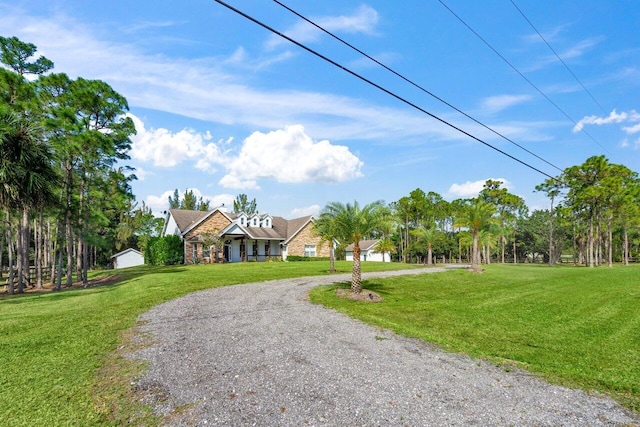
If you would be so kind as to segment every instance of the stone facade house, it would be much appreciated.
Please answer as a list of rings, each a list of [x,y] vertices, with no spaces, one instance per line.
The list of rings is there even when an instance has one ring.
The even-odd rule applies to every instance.
[[[228,213],[224,207],[219,207],[210,211],[197,211],[174,209],[168,210],[162,235],[179,235],[184,243],[184,259],[187,264],[198,262],[230,262],[284,260],[290,255],[312,257],[329,256],[329,244],[321,244],[321,239],[313,233],[313,217],[309,216],[288,220],[280,217],[264,214]],[[207,247],[207,239],[214,239],[213,245]]]

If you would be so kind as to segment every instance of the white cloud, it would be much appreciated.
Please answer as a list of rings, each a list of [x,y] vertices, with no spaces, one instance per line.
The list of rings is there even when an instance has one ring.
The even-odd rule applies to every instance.
[[[515,105],[523,103],[528,101],[533,98],[529,95],[510,95],[506,94],[504,95],[500,95],[489,97],[484,99],[482,103],[482,108],[491,112],[498,112],[511,107]]]
[[[376,10],[366,5],[361,5],[354,14],[346,16],[345,15],[320,17],[311,19],[320,26],[331,32],[356,33],[373,34],[376,26],[379,20],[379,16]],[[283,33],[298,42],[304,43],[315,42],[322,36],[323,32],[311,24],[305,21],[301,21]],[[266,43],[266,47],[271,49],[281,44],[289,42],[276,35],[271,35]]]
[[[246,185],[255,185],[256,179],[271,179],[283,183],[306,183],[313,182],[338,183],[363,176],[360,170],[363,164],[346,146],[334,145],[327,140],[315,142],[306,134],[302,125],[291,125],[282,130],[278,130],[267,133],[255,132],[246,139],[237,157],[226,166],[228,174],[220,180],[220,185],[227,186],[231,188],[251,188]]]
[[[501,188],[511,189],[511,183],[507,180],[503,178],[487,178],[482,180],[472,181],[474,182],[468,181],[462,184],[455,183],[451,185],[447,192],[447,196],[454,198],[472,198],[477,197],[482,190],[484,185],[487,180],[501,181],[502,183]]]
[[[208,196],[210,195],[205,195],[197,188],[191,188],[186,190],[191,190],[198,199],[201,197],[205,200],[210,200],[210,207],[213,208],[223,205],[223,204],[231,209],[236,196],[229,194],[223,194]],[[175,190],[168,190],[159,195],[149,195],[146,197],[145,204],[155,212],[163,212],[169,208],[168,200],[170,196],[173,197]],[[183,189],[178,191],[180,199],[184,198],[184,193]]]
[[[147,50],[151,47],[112,41],[97,36],[107,34],[61,14],[48,18],[32,16],[17,8],[7,8],[6,13],[0,15],[0,28],[38,46],[38,53],[47,56],[55,62],[57,70],[64,71],[71,77],[105,80],[117,91],[126,97],[130,106],[151,109],[226,125],[241,125],[256,129],[279,129],[291,123],[304,123],[308,133],[335,141],[344,140],[393,140],[397,142],[405,138],[419,137],[423,141],[436,140],[467,139],[462,135],[427,117],[405,107],[389,108],[352,98],[327,93],[259,88],[245,83],[253,81],[255,69],[287,58],[289,53],[285,52],[275,58],[252,61],[242,47],[228,56],[202,59],[173,58]],[[326,18],[333,28],[349,31],[373,32],[378,18],[375,10],[364,6],[351,16]],[[249,79],[239,71],[246,62],[252,69]],[[192,135],[180,135],[189,141]]]
[[[553,41],[560,33],[564,32],[568,25],[564,24],[559,26],[558,26],[547,31],[542,33],[543,36],[546,41],[549,42]],[[537,33],[533,33],[524,37],[524,40],[530,43],[543,43],[543,41]]]
[[[151,173],[144,169],[140,167],[136,167],[134,173],[137,178],[140,181],[144,181],[148,175],[153,175],[153,173]]]
[[[221,140],[218,144],[206,141],[211,139],[211,133],[201,134],[189,129],[185,129],[175,133],[163,128],[153,129],[147,129],[142,121],[133,114],[127,114],[134,122],[137,133],[131,137],[132,145],[130,154],[132,159],[145,162],[153,162],[154,166],[165,167],[173,167],[188,159],[192,160],[197,159],[196,168],[205,171],[213,172],[213,164],[219,163],[223,161],[224,154],[219,145],[223,145]]]
[[[259,190],[260,186],[258,185],[256,180],[250,179],[243,179],[239,177],[232,175],[224,175],[218,183],[221,186],[227,188],[245,190]]]
[[[293,218],[297,218],[310,215],[317,216],[321,210],[321,206],[315,204],[310,206],[301,208],[297,208],[293,209],[290,213],[290,217]]]
[[[634,150],[636,150],[640,149],[640,138],[636,139],[635,141],[631,142],[626,138],[622,141],[621,146],[623,148],[630,148]]]
[[[593,115],[591,116],[586,116],[577,123],[573,128],[573,132],[578,132],[582,130],[585,125],[598,125],[598,126],[610,124],[629,123],[635,123],[640,122],[640,114],[633,110],[626,112],[617,113],[615,109],[606,117],[601,117]],[[638,126],[635,125],[630,127],[622,127],[626,132],[631,134],[639,130]]]
[[[173,167],[190,160],[196,169],[215,174],[217,166],[226,169],[227,174],[219,180],[219,185],[227,188],[249,190],[260,190],[258,179],[269,179],[285,183],[306,183],[313,182],[338,183],[360,177],[363,164],[346,146],[334,145],[327,140],[315,142],[307,135],[301,125],[286,126],[284,130],[278,130],[267,133],[255,132],[244,140],[237,154],[233,155],[232,138],[215,142],[208,142],[213,138],[209,132],[203,134],[187,129],[174,133],[164,128],[154,129],[147,129],[142,121],[133,114],[128,114],[136,126],[137,134],[132,137],[132,148],[130,154],[133,160],[152,163],[155,167]]]
[[[593,47],[605,40],[605,37],[595,37],[593,38],[585,39],[578,42],[577,43],[561,52],[557,54],[566,62],[567,60],[577,58],[582,56]],[[534,64],[528,67],[522,69],[522,71],[529,72],[539,70],[549,65],[557,63],[561,63],[555,55],[550,55],[540,59]]]
[[[622,129],[628,134],[634,134],[640,132],[640,123],[638,123],[632,126],[624,127]]]

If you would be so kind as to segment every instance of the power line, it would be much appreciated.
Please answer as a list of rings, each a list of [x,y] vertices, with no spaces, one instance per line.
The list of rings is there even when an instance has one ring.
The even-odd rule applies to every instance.
[[[284,4],[278,0],[272,0],[276,3],[290,12],[347,46],[369,59],[408,83],[441,102],[483,127],[530,154],[561,172],[563,170],[524,147],[489,126],[485,124],[423,87],[371,56],[328,30]]]
[[[531,86],[538,92],[551,104],[578,128],[606,152],[612,154],[590,134],[571,117],[559,106],[530,80],[485,39],[457,14],[442,0],[438,0],[443,6],[488,47],[507,64]]]
[[[582,82],[574,73],[560,56],[547,41],[521,9],[514,1],[515,0],[510,0],[513,5],[548,47],[554,54],[557,58],[564,66],[567,70],[580,85],[583,89],[590,97],[594,102],[601,110],[605,114],[607,114],[605,110],[592,94],[585,86]]]
[[[558,179],[517,158],[505,152],[439,117],[408,100],[359,74],[320,53],[284,34],[242,11],[228,4],[221,0],[214,0],[214,1],[232,11],[290,42],[323,60],[339,68],[366,83],[421,112],[438,121],[471,138],[515,161],[551,179],[555,180]]]

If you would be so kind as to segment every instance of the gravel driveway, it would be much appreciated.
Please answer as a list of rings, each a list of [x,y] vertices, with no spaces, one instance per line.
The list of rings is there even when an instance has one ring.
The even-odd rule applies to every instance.
[[[589,426],[640,425],[640,419],[608,398],[589,396],[584,392],[551,385],[521,371],[507,372],[488,363],[445,352],[418,340],[404,338],[308,302],[306,296],[310,289],[330,281],[349,281],[350,275],[282,280],[218,288],[194,293],[158,306],[141,316],[139,330],[151,344],[135,356],[148,361],[148,369],[137,385],[149,403],[165,416],[167,425],[282,426],[327,425],[336,426],[442,426],[446,425]],[[421,273],[425,271],[406,271],[363,274],[364,278]]]

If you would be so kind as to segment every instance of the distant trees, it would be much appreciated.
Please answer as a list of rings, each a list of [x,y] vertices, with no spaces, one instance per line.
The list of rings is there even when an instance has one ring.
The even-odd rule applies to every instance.
[[[384,218],[366,237],[379,239],[376,252],[394,254],[399,261],[431,264],[442,258],[462,262],[467,261],[477,270],[482,263],[499,262],[548,262],[551,266],[572,255],[574,263],[592,266],[611,265],[615,262],[629,263],[632,258],[640,256],[640,179],[637,173],[622,165],[612,164],[603,156],[593,156],[580,165],[569,167],[558,177],[545,180],[535,188],[549,197],[551,207],[530,212],[522,197],[511,193],[499,180],[487,180],[477,198],[446,201],[438,194],[417,189],[387,206],[380,206],[378,212],[386,211]],[[352,205],[329,204],[322,212],[318,222],[323,234],[332,236],[345,244],[352,243],[352,236],[348,237],[327,228],[338,212],[354,210]]]
[[[233,212],[243,212],[249,215],[257,212],[257,204],[255,198],[249,201],[247,194],[241,193],[235,198],[233,205]]]
[[[547,181],[536,188],[541,191],[545,191],[552,201],[564,192],[564,198],[557,211],[564,213],[564,217],[571,223],[574,243],[574,261],[591,267],[604,264],[613,265],[616,239],[619,247],[619,257],[626,265],[630,257],[629,232],[638,232],[638,217],[640,201],[640,180],[637,173],[622,165],[611,164],[605,156],[594,156],[587,159],[583,164],[566,168],[553,184]],[[553,222],[550,222],[550,242],[552,238]]]
[[[198,198],[193,191],[194,190],[189,189],[185,190],[183,199],[181,199],[179,194],[178,189],[175,189],[173,195],[168,197],[169,205],[170,210],[171,209],[198,210],[199,211],[209,211],[211,208],[209,200],[203,200],[203,197]]]

